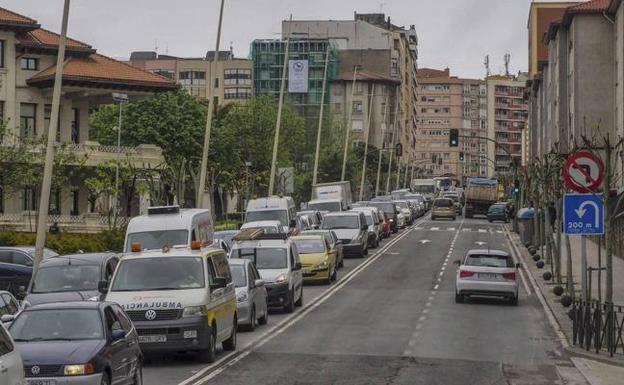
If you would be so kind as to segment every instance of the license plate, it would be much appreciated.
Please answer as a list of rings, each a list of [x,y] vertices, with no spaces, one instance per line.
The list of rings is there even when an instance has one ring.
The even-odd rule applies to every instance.
[[[167,340],[167,336],[165,335],[148,335],[146,336],[139,336],[139,342],[142,343],[157,343],[166,342]]]
[[[493,273],[479,273],[478,276],[480,278],[491,279],[495,279],[499,276],[497,274]]]
[[[27,384],[30,385],[55,385],[56,383],[56,381],[55,380],[51,380],[45,379],[47,380],[33,379],[27,379]]]

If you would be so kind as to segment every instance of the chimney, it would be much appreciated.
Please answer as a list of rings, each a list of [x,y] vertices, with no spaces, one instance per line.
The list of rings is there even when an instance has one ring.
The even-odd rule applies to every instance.
[[[446,67],[444,71],[446,77],[450,77],[450,71],[449,67]]]

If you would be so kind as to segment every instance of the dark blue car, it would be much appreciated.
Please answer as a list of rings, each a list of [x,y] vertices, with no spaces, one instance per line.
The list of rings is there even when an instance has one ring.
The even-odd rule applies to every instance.
[[[31,278],[34,261],[34,254],[35,248],[31,246],[26,246],[22,247],[0,247],[0,290],[6,290],[17,296],[24,292],[28,286]],[[49,249],[44,249],[43,260],[58,255],[57,253]]]
[[[138,342],[138,335],[132,323],[118,304],[107,302],[84,301],[78,302],[52,303],[32,306],[26,309],[15,318],[9,330],[23,359],[25,377],[30,380],[29,383],[46,384],[104,385],[117,384],[142,384],[142,355]]]

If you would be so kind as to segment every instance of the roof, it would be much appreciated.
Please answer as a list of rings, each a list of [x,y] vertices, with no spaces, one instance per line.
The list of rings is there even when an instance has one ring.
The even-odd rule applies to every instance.
[[[471,255],[478,254],[484,254],[506,256],[511,256],[508,252],[500,250],[492,249],[472,249],[467,252],[467,254]]]
[[[291,240],[324,240],[324,235],[319,233],[320,234],[316,234],[306,233],[308,234],[303,234],[291,237]]]
[[[0,249],[7,250],[7,249],[12,250],[18,250],[27,253],[31,255],[34,255],[35,251],[35,247],[33,246],[0,246]],[[44,258],[55,256],[58,256],[58,252],[57,254],[53,249],[44,248]]]
[[[436,77],[434,78],[443,77],[450,77],[450,70],[448,67],[443,70],[434,69],[430,68],[419,68],[417,71],[417,77],[420,78],[427,78]]]
[[[99,54],[92,54],[86,57],[70,57],[65,60],[63,67],[63,83],[96,86],[105,86],[117,88],[129,88],[142,87],[154,90],[169,90],[177,88],[175,82],[162,76],[151,73]],[[52,87],[57,66],[53,65],[35,75],[26,81],[29,85],[43,88]]]
[[[21,46],[44,49],[50,49],[57,50],[60,43],[60,35],[42,28],[39,28],[18,36],[19,44]],[[90,45],[68,37],[66,40],[66,50],[71,52],[72,51],[95,53],[95,50]]]
[[[6,26],[23,27],[28,27],[37,28],[39,25],[36,20],[30,18],[14,12],[4,8],[0,7],[0,25]]]
[[[187,247],[172,247],[167,253],[160,250],[150,250],[139,252],[125,253],[121,261],[133,259],[161,258],[174,257],[203,257],[211,255],[218,251],[223,252],[223,249],[216,247],[211,247],[213,246],[199,250],[194,250]]]
[[[358,70],[356,73],[356,81],[372,81],[387,82],[400,83],[400,80],[383,75],[372,71],[366,70]],[[342,72],[333,80],[353,81],[353,72]]]
[[[563,25],[568,26],[571,22],[574,16],[580,14],[600,14],[604,13],[608,11],[610,6],[611,0],[593,0],[591,1],[585,2],[567,7],[563,15],[562,22]]]
[[[102,262],[116,255],[115,253],[109,252],[103,253],[77,254],[57,256],[52,258],[47,259],[42,262],[42,266],[57,266],[62,265],[62,266],[71,264],[82,265],[100,264]]]
[[[286,239],[273,239],[253,240],[249,240],[235,241],[232,246],[232,250],[236,249],[247,248],[288,248],[290,244],[290,238]]]
[[[352,211],[341,211],[339,212],[330,212],[324,215],[324,219],[325,217],[344,216],[359,216],[360,212]]]
[[[259,227],[280,227],[282,226],[280,221],[278,220],[261,220],[259,221],[253,221],[244,223],[241,227],[241,229],[245,229]]]

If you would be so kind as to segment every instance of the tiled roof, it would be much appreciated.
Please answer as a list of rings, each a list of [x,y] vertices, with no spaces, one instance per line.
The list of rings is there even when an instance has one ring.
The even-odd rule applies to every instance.
[[[0,8],[0,24],[26,25],[27,26],[29,25],[34,26],[38,26],[37,21],[33,19],[27,17],[16,13],[1,7]]]
[[[30,46],[44,48],[57,48],[60,42],[60,35],[42,28],[38,28],[24,34],[19,37],[20,44]],[[95,51],[90,45],[71,38],[67,38],[66,43],[66,47],[68,50]]]
[[[66,59],[63,68],[63,82],[80,82],[92,84],[114,86],[140,86],[159,89],[173,89],[178,86],[172,81],[166,78],[134,67],[130,65],[99,54],[92,54],[85,57],[71,57]],[[28,85],[47,87],[54,78],[55,74],[55,67],[54,65],[29,78]]]
[[[397,82],[401,82],[397,79],[391,78],[375,72],[366,70],[358,70],[356,74],[356,81],[376,81]],[[342,72],[334,79],[338,80],[353,81],[353,72]]]
[[[575,12],[573,13],[579,12],[581,13],[589,11],[590,12],[602,12],[607,10],[610,4],[611,0],[591,0],[593,1],[584,2],[567,8],[567,12]]]
[[[440,70],[429,68],[419,68],[417,71],[417,77],[420,78],[433,78],[446,77],[450,77],[450,72],[449,68],[443,69],[445,70]]]

